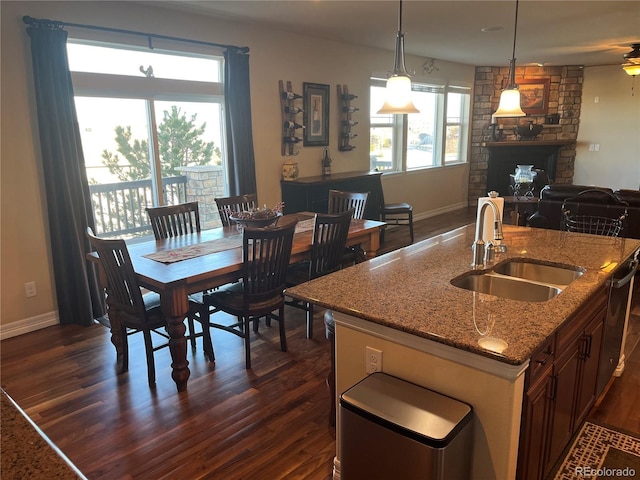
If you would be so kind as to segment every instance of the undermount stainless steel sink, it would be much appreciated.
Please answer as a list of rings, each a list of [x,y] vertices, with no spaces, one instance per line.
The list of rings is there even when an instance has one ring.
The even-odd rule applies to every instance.
[[[490,273],[464,275],[451,280],[451,284],[457,287],[476,292],[514,300],[529,302],[544,302],[550,300],[562,291],[562,289],[554,286],[535,283],[513,277]]]
[[[584,273],[580,268],[566,265],[551,265],[539,263],[531,260],[518,258],[509,260],[499,264],[489,271],[469,272],[453,279],[450,283],[454,286],[476,292],[514,300],[530,302],[546,302],[561,293],[564,288],[577,279]]]
[[[541,283],[559,286],[567,286],[582,275],[584,272],[577,267],[558,265],[549,265],[537,263],[521,259],[513,259],[498,265],[492,270],[496,273]]]

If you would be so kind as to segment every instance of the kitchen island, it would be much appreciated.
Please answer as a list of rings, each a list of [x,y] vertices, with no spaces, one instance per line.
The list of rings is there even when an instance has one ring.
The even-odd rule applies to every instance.
[[[336,325],[336,390],[339,395],[366,376],[365,348],[369,346],[383,351],[381,371],[468,403],[474,408],[474,442],[472,468],[474,478],[513,479],[516,475],[526,373],[531,359],[569,318],[575,317],[595,296],[601,296],[613,271],[640,247],[640,240],[602,237],[526,227],[504,226],[504,236],[508,251],[496,255],[494,265],[513,258],[525,258],[544,263],[579,267],[584,273],[556,296],[546,302],[524,302],[480,294],[453,286],[449,281],[470,271],[475,228],[472,224],[287,290],[287,294],[328,309],[333,313]],[[338,439],[334,478],[340,477],[340,443]],[[340,436],[340,417],[336,437]]]

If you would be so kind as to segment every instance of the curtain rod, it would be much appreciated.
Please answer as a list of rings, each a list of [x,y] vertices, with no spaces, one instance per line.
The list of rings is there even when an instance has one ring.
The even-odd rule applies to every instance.
[[[223,48],[235,50],[241,53],[249,53],[249,47],[241,47],[233,45],[221,44],[183,38],[143,32],[91,25],[71,23],[54,20],[44,19],[38,19],[28,16],[23,16],[23,22],[30,26],[43,26],[53,28],[73,27],[125,34],[147,37],[150,49],[154,48],[152,44],[152,39],[161,39]]]

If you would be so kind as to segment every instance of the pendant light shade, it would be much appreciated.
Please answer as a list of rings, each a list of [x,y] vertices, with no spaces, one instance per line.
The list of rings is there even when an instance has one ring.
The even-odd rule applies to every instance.
[[[516,0],[516,7],[514,31],[514,36],[512,56],[509,67],[509,84],[502,91],[498,108],[492,117],[521,117],[527,115],[521,108],[520,101],[521,103],[520,93],[518,89],[518,85],[515,82],[515,55],[518,13],[518,0]]]
[[[376,113],[381,114],[398,114],[419,113],[419,111],[414,105],[411,99],[412,94],[410,77],[406,70],[404,48],[404,34],[402,31],[402,0],[400,0],[399,15],[399,26],[396,39],[394,69],[392,74],[387,81],[385,102],[381,109]]]
[[[520,92],[516,87],[511,89],[505,89],[501,94],[498,108],[493,116],[497,118],[504,117],[521,117],[527,114],[521,109],[520,102]]]

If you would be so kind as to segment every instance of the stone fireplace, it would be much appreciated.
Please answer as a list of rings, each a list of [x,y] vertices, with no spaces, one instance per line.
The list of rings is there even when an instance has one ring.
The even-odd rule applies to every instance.
[[[508,67],[476,67],[473,106],[471,152],[468,201],[470,205],[476,205],[479,197],[483,197],[491,190],[496,190],[503,196],[511,195],[509,188],[509,174],[514,173],[517,164],[531,164],[546,171],[552,183],[572,184],[573,179],[575,156],[575,144],[578,132],[582,92],[583,70],[581,66],[533,67],[516,67],[516,83],[521,79],[549,79],[549,95],[546,112],[521,118],[499,118],[502,137],[499,141],[492,141],[491,128],[491,116],[497,107],[503,82],[508,80]],[[518,125],[526,125],[529,121],[545,125],[536,140],[522,141],[517,139],[513,128]],[[547,115],[559,114],[559,123],[545,124]]]
[[[510,175],[514,174],[517,165],[532,165],[537,169],[542,169],[547,173],[550,183],[556,183],[556,175],[558,154],[560,149],[568,143],[564,141],[514,141],[512,142],[489,142],[481,144],[489,151],[487,164],[486,183],[487,191],[495,190],[503,197],[513,195],[510,185]]]

